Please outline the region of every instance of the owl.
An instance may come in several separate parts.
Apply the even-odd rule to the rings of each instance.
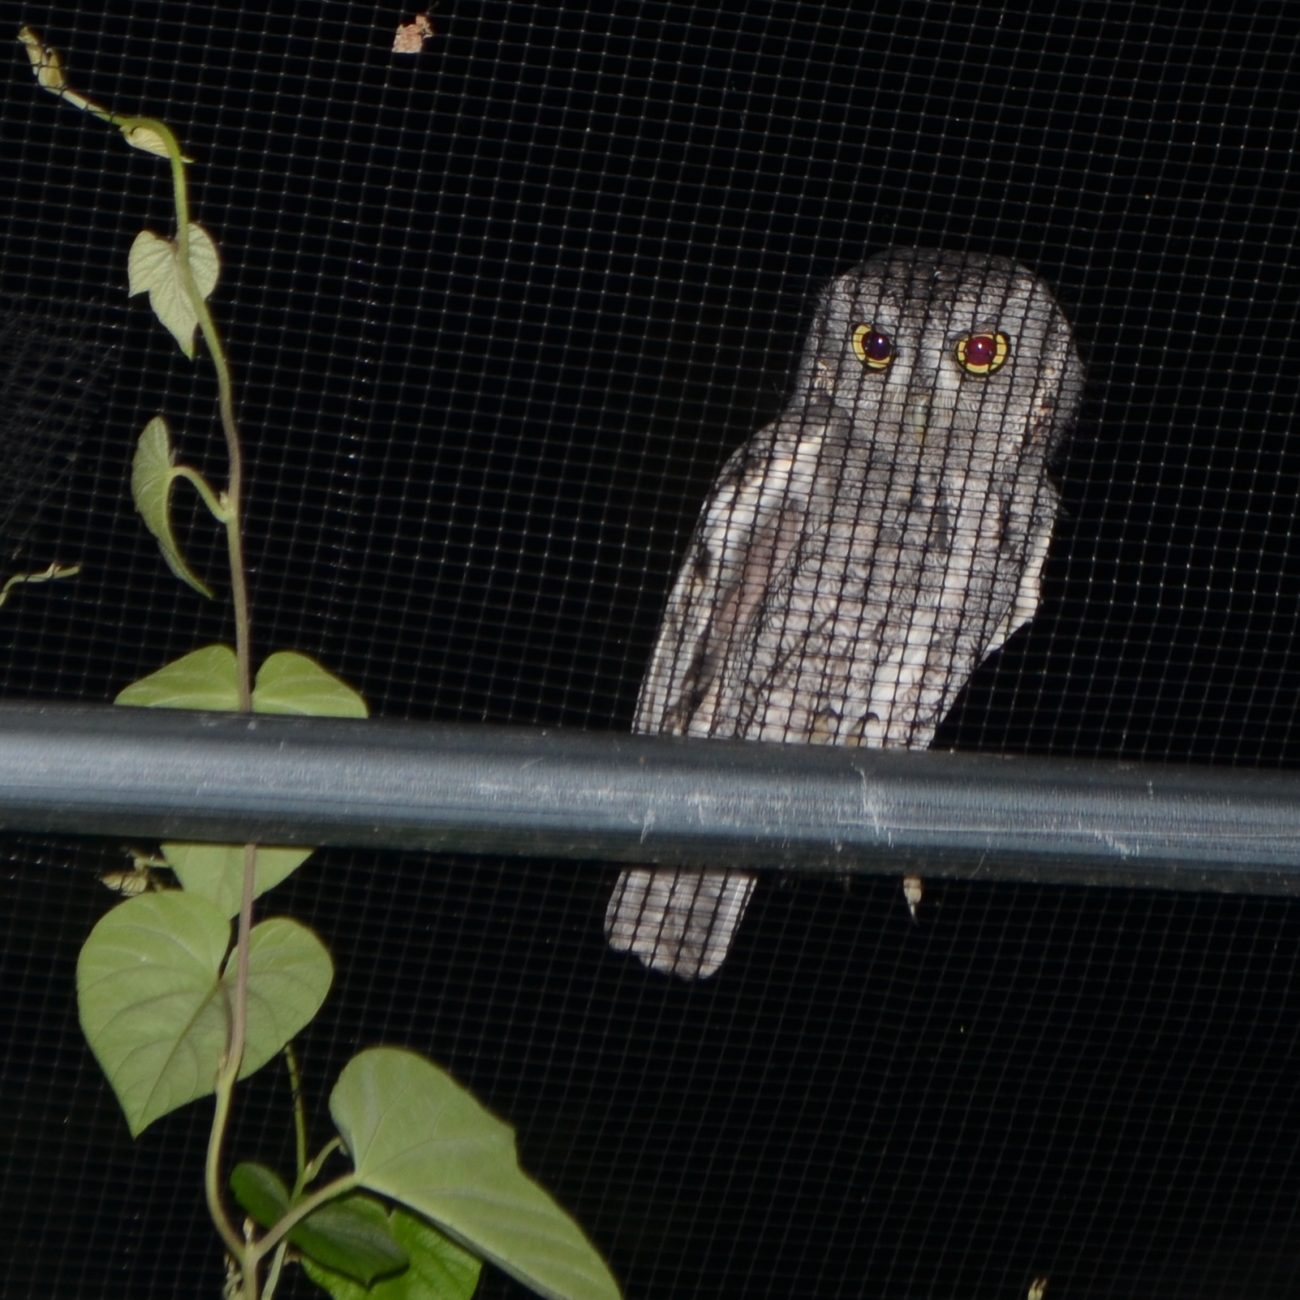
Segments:
[[[831,283],[817,304],[785,412],[731,455],[712,488],[666,608],[634,716],[636,732],[855,746],[925,748],[974,670],[1036,613],[1042,569],[1060,499],[1047,467],[1075,418],[1084,377],[1069,323],[1040,278],[1004,257],[902,248],[881,253]],[[637,868],[621,873],[606,913],[608,943],[655,969],[692,980],[712,975],[725,959],[756,883],[745,870]]]

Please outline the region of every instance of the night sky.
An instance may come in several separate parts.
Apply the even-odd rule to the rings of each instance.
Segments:
[[[727,453],[781,408],[812,295],[833,275],[894,244],[1010,254],[1045,275],[1074,324],[1090,377],[1081,423],[1058,468],[1064,500],[1038,618],[975,676],[935,743],[971,751],[1260,767],[1300,765],[1296,406],[1297,35],[1285,5],[1225,6],[1207,24],[1171,5],[934,5],[445,3],[419,56],[389,52],[400,11],[323,2],[290,21],[232,4],[133,5],[130,18],[40,4],[11,10],[62,51],[74,85],[119,109],[163,116],[192,153],[195,214],[221,242],[225,270],[214,303],[237,368],[252,481],[248,512],[258,652],[297,647],[356,684],[379,717],[627,730],[667,589],[708,486]],[[321,1143],[330,1082],[359,1046],[403,1042],[441,1061],[517,1127],[524,1161],[583,1221],[631,1296],[1024,1297],[1033,1278],[1049,1277],[1047,1299],[1300,1295],[1299,908],[1280,898],[933,882],[913,926],[894,876],[765,881],[724,972],[690,988],[605,952],[600,924],[614,871],[604,864],[327,852],[267,901],[313,925],[335,952],[339,980],[300,1051]],[[77,580],[29,591],[0,610],[4,696],[100,702],[174,656],[230,634],[228,603],[205,604],[170,577],[128,503],[130,446],[150,415],[166,410],[186,460],[222,474],[210,370],[184,361],[125,289],[125,252],[140,227],[171,233],[165,167],[36,89],[16,40],[1,68],[0,308],[68,319],[113,358],[49,428],[54,458],[38,456],[14,405],[25,375],[3,370],[0,487],[7,571],[80,560]],[[77,947],[111,901],[95,874],[124,860],[115,844],[5,841],[0,938],[0,1205],[23,1248],[10,1265],[10,1294],[216,1295],[220,1257],[200,1203],[206,1106],[168,1116],[134,1144],[80,1036],[72,996]],[[248,1087],[233,1150],[288,1167],[283,1081],[271,1066]],[[224,591],[218,536],[184,503],[178,515],[192,562]],[[497,1274],[482,1294],[516,1294]]]

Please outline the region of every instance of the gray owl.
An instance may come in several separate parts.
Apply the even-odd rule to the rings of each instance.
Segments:
[[[860,746],[926,747],[958,694],[981,662],[1033,617],[1059,498],[1046,466],[1074,420],[1084,377],[1068,321],[1040,278],[1005,257],[893,248],[832,282],[817,306],[786,411],[730,456],[711,491],[666,609],[633,724],[636,732]],[[713,974],[725,958],[756,882],[747,871],[636,868],[622,872],[605,916],[608,941],[653,968],[691,979]]]

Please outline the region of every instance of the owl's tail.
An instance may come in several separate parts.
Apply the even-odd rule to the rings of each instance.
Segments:
[[[621,873],[606,911],[605,932],[610,946],[617,951],[634,953],[648,967],[686,979],[699,979],[715,974],[726,957],[757,880],[744,871],[678,871],[662,869],[634,868]]]

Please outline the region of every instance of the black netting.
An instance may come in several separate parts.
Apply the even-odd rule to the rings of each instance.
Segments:
[[[1056,465],[1062,497],[1036,618],[976,671],[934,739],[938,749],[1262,768],[1300,762],[1297,453],[1286,441],[1296,404],[1296,22],[1285,6],[1001,8],[966,4],[590,6],[442,5],[419,54],[391,52],[400,13],[344,2],[280,17],[253,6],[180,3],[121,16],[37,4],[16,15],[63,52],[73,85],[120,110],[165,118],[192,153],[195,214],[221,241],[225,271],[214,301],[237,372],[249,467],[248,536],[258,654],[294,646],[358,686],[377,717],[629,730],[668,592],[716,473],[733,450],[785,408],[815,297],[835,275],[892,246],[1014,257],[1044,277],[1072,323],[1089,374],[1079,425]],[[524,1161],[583,1221],[631,1295],[1022,1296],[1043,1276],[1049,1297],[1293,1296],[1300,1288],[1300,1109],[1292,1104],[1300,911],[1285,899],[927,881],[915,925],[896,878],[764,880],[723,971],[698,985],[661,977],[606,949],[601,924],[616,872],[585,864],[326,852],[275,893],[273,909],[311,923],[335,952],[339,980],[300,1051],[321,1140],[328,1084],[360,1045],[405,1042],[441,1060],[518,1128]],[[7,196],[0,228],[0,520],[5,578],[79,563],[79,575],[12,587],[0,612],[5,698],[106,702],[129,681],[231,631],[219,538],[181,490],[177,522],[192,563],[221,589],[209,604],[171,577],[128,501],[131,446],[149,416],[167,413],[186,461],[222,476],[211,369],[183,359],[126,286],[125,254],[138,229],[172,230],[166,167],[38,89],[16,39],[2,84]],[[127,862],[119,844],[9,838],[5,845],[0,1183],[12,1295],[215,1294],[221,1258],[201,1201],[206,1104],[170,1115],[133,1143],[78,1029],[72,976],[81,940],[112,901],[96,877]],[[287,1164],[280,1078],[272,1066],[245,1090],[232,1150]],[[281,1294],[311,1293],[296,1271]],[[482,1293],[515,1293],[497,1273]]]

